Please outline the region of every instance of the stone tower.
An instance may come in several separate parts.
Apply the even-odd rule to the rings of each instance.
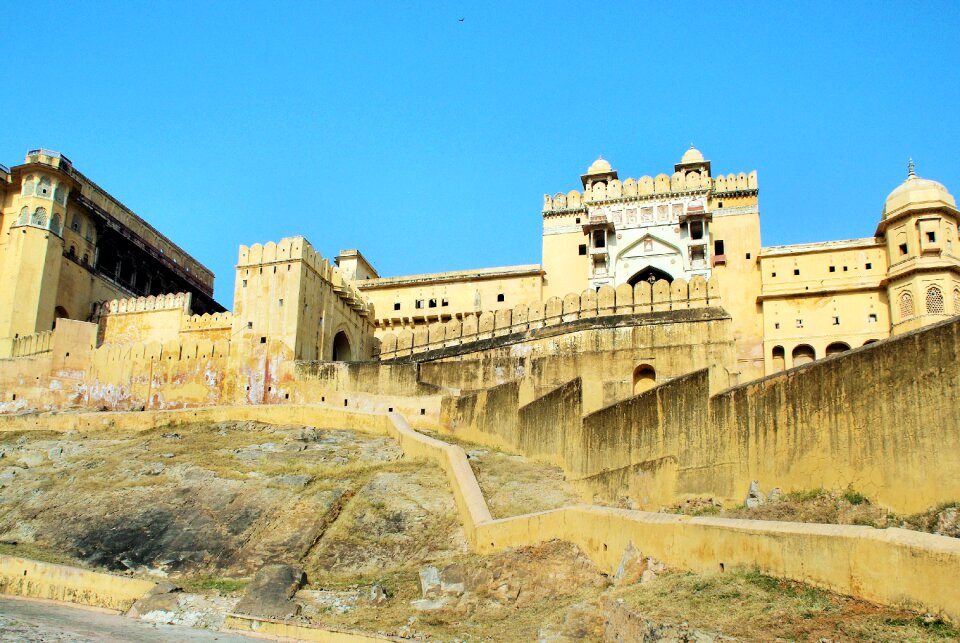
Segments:
[[[956,310],[960,304],[960,261],[958,243],[958,223],[960,217],[954,197],[938,182],[916,176],[912,159],[908,167],[908,178],[887,196],[881,221],[877,229],[877,237],[884,239],[888,257],[888,268],[885,281],[891,312],[891,332],[896,335],[948,317],[948,310]]]

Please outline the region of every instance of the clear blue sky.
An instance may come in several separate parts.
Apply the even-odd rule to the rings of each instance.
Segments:
[[[758,170],[764,245],[870,236],[887,195],[905,176],[907,158],[913,155],[919,175],[939,180],[960,196],[960,3],[737,3],[395,3],[33,2],[8,11],[14,22],[6,40],[0,163],[18,165],[29,148],[60,149],[81,170],[216,272],[216,298],[231,308],[237,246],[303,234],[329,259],[342,248],[360,248],[383,275],[540,262],[542,194],[579,188],[579,175],[601,153],[624,177],[668,172],[692,141],[712,160],[714,173]]]

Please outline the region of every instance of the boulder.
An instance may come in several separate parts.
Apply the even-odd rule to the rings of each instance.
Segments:
[[[419,574],[422,596],[426,599],[432,598],[438,596],[442,591],[440,574],[438,569],[433,566],[429,566],[420,570]]]
[[[306,582],[306,575],[302,569],[287,564],[271,564],[261,567],[248,587],[245,594],[234,610],[238,613],[267,618],[285,619],[299,614],[300,605],[292,599],[295,594]]]
[[[759,482],[755,480],[750,484],[745,502],[745,506],[748,508],[753,508],[759,506],[764,503],[764,498],[759,486]]]

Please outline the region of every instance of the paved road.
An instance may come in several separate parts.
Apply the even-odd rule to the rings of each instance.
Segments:
[[[218,641],[226,643],[248,643],[257,640],[247,637],[179,626],[151,624],[120,616],[49,603],[0,597],[0,642],[27,641],[50,643],[123,643],[134,641],[171,643],[185,641]]]

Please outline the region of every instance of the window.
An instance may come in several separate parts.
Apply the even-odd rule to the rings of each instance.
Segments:
[[[281,297],[278,301],[278,306],[281,307],[283,306],[284,301]]]
[[[776,272],[772,272],[770,276],[775,278],[777,275],[777,273]]]
[[[698,220],[696,221],[691,221],[689,224],[690,235],[691,239],[699,240],[703,238],[703,222]]]
[[[960,313],[960,289],[954,289],[953,294],[953,304],[954,310],[952,311],[956,314]]]
[[[843,266],[843,270],[844,272],[848,271],[848,267],[847,266]]]
[[[908,251],[906,243],[900,243],[899,246],[900,255],[906,255]]]
[[[51,195],[51,183],[49,178],[45,177],[41,177],[37,186],[36,193],[37,196],[47,197]]]
[[[445,307],[449,305],[449,300],[446,298],[442,298],[441,301],[441,307]]]
[[[247,287],[247,280],[245,279],[243,280],[242,281],[242,287],[245,288]]]
[[[829,268],[829,272],[832,273],[834,273],[836,270],[835,266],[830,266]]]
[[[70,226],[71,230],[79,233],[80,229],[80,224],[78,216],[76,213],[73,213],[71,220]]]
[[[751,258],[751,253],[747,252],[745,256],[746,260],[750,260]]]
[[[593,239],[595,248],[605,248],[605,231],[601,230],[594,231]]]
[[[575,223],[578,224],[582,223],[581,222],[581,220],[579,217],[575,219]]]
[[[54,234],[59,235],[61,234],[61,219],[59,214],[54,214],[50,220],[50,224],[49,228]]]
[[[20,212],[17,222],[18,225],[26,225],[29,221],[29,210],[27,207],[23,207]]]
[[[944,303],[944,298],[941,290],[937,286],[932,286],[928,288],[926,295],[926,312],[929,314],[943,314],[945,310]]]
[[[796,327],[799,328],[803,328],[804,324],[803,320],[801,319],[796,319]]]
[[[721,201],[718,202],[718,207],[721,208],[723,208],[723,202]]]
[[[40,207],[35,210],[31,218],[31,224],[37,226],[42,227],[46,227],[47,219],[47,213],[45,208]]]
[[[415,308],[418,309],[423,309],[425,306],[425,300],[421,299],[415,301]]]
[[[94,236],[94,229],[92,224],[88,223],[85,228],[85,239],[90,242],[93,242]]]
[[[774,323],[774,328],[777,329],[781,328],[780,327],[779,321]]]
[[[497,302],[504,302],[505,300],[505,295],[502,293],[501,293],[497,295]]]
[[[797,268],[796,267],[793,271],[794,276],[799,276],[800,274],[800,270]]]
[[[399,311],[401,308],[401,303],[399,302],[395,302],[393,306],[393,310],[395,311]]]
[[[22,195],[25,196],[33,196],[35,187],[34,178],[33,175],[27,176],[23,184]]]
[[[266,342],[266,338],[265,336],[261,336],[260,338],[260,342],[261,344],[265,344]]]
[[[832,325],[840,325],[840,318],[837,316],[833,316],[832,319]]]
[[[869,314],[868,315],[868,323],[875,323],[878,321],[878,317],[876,313],[871,313]]]
[[[869,262],[865,264],[865,269],[868,270],[872,269],[872,263]]]
[[[434,298],[430,299],[428,303],[429,308],[436,308],[437,306],[437,300]]]
[[[899,310],[901,319],[906,319],[912,317],[914,314],[914,308],[912,295],[908,292],[903,292],[899,297]]]
[[[725,254],[724,249],[724,240],[714,240],[714,255],[720,256]]]
[[[935,243],[936,241],[936,235],[934,231],[927,231],[926,233],[927,241],[931,243]]]
[[[586,255],[587,253],[587,248],[586,244],[580,244],[578,247],[578,254],[582,256]]]
[[[247,323],[247,327],[248,329],[252,329],[253,327],[253,323],[252,321],[248,321]]]

